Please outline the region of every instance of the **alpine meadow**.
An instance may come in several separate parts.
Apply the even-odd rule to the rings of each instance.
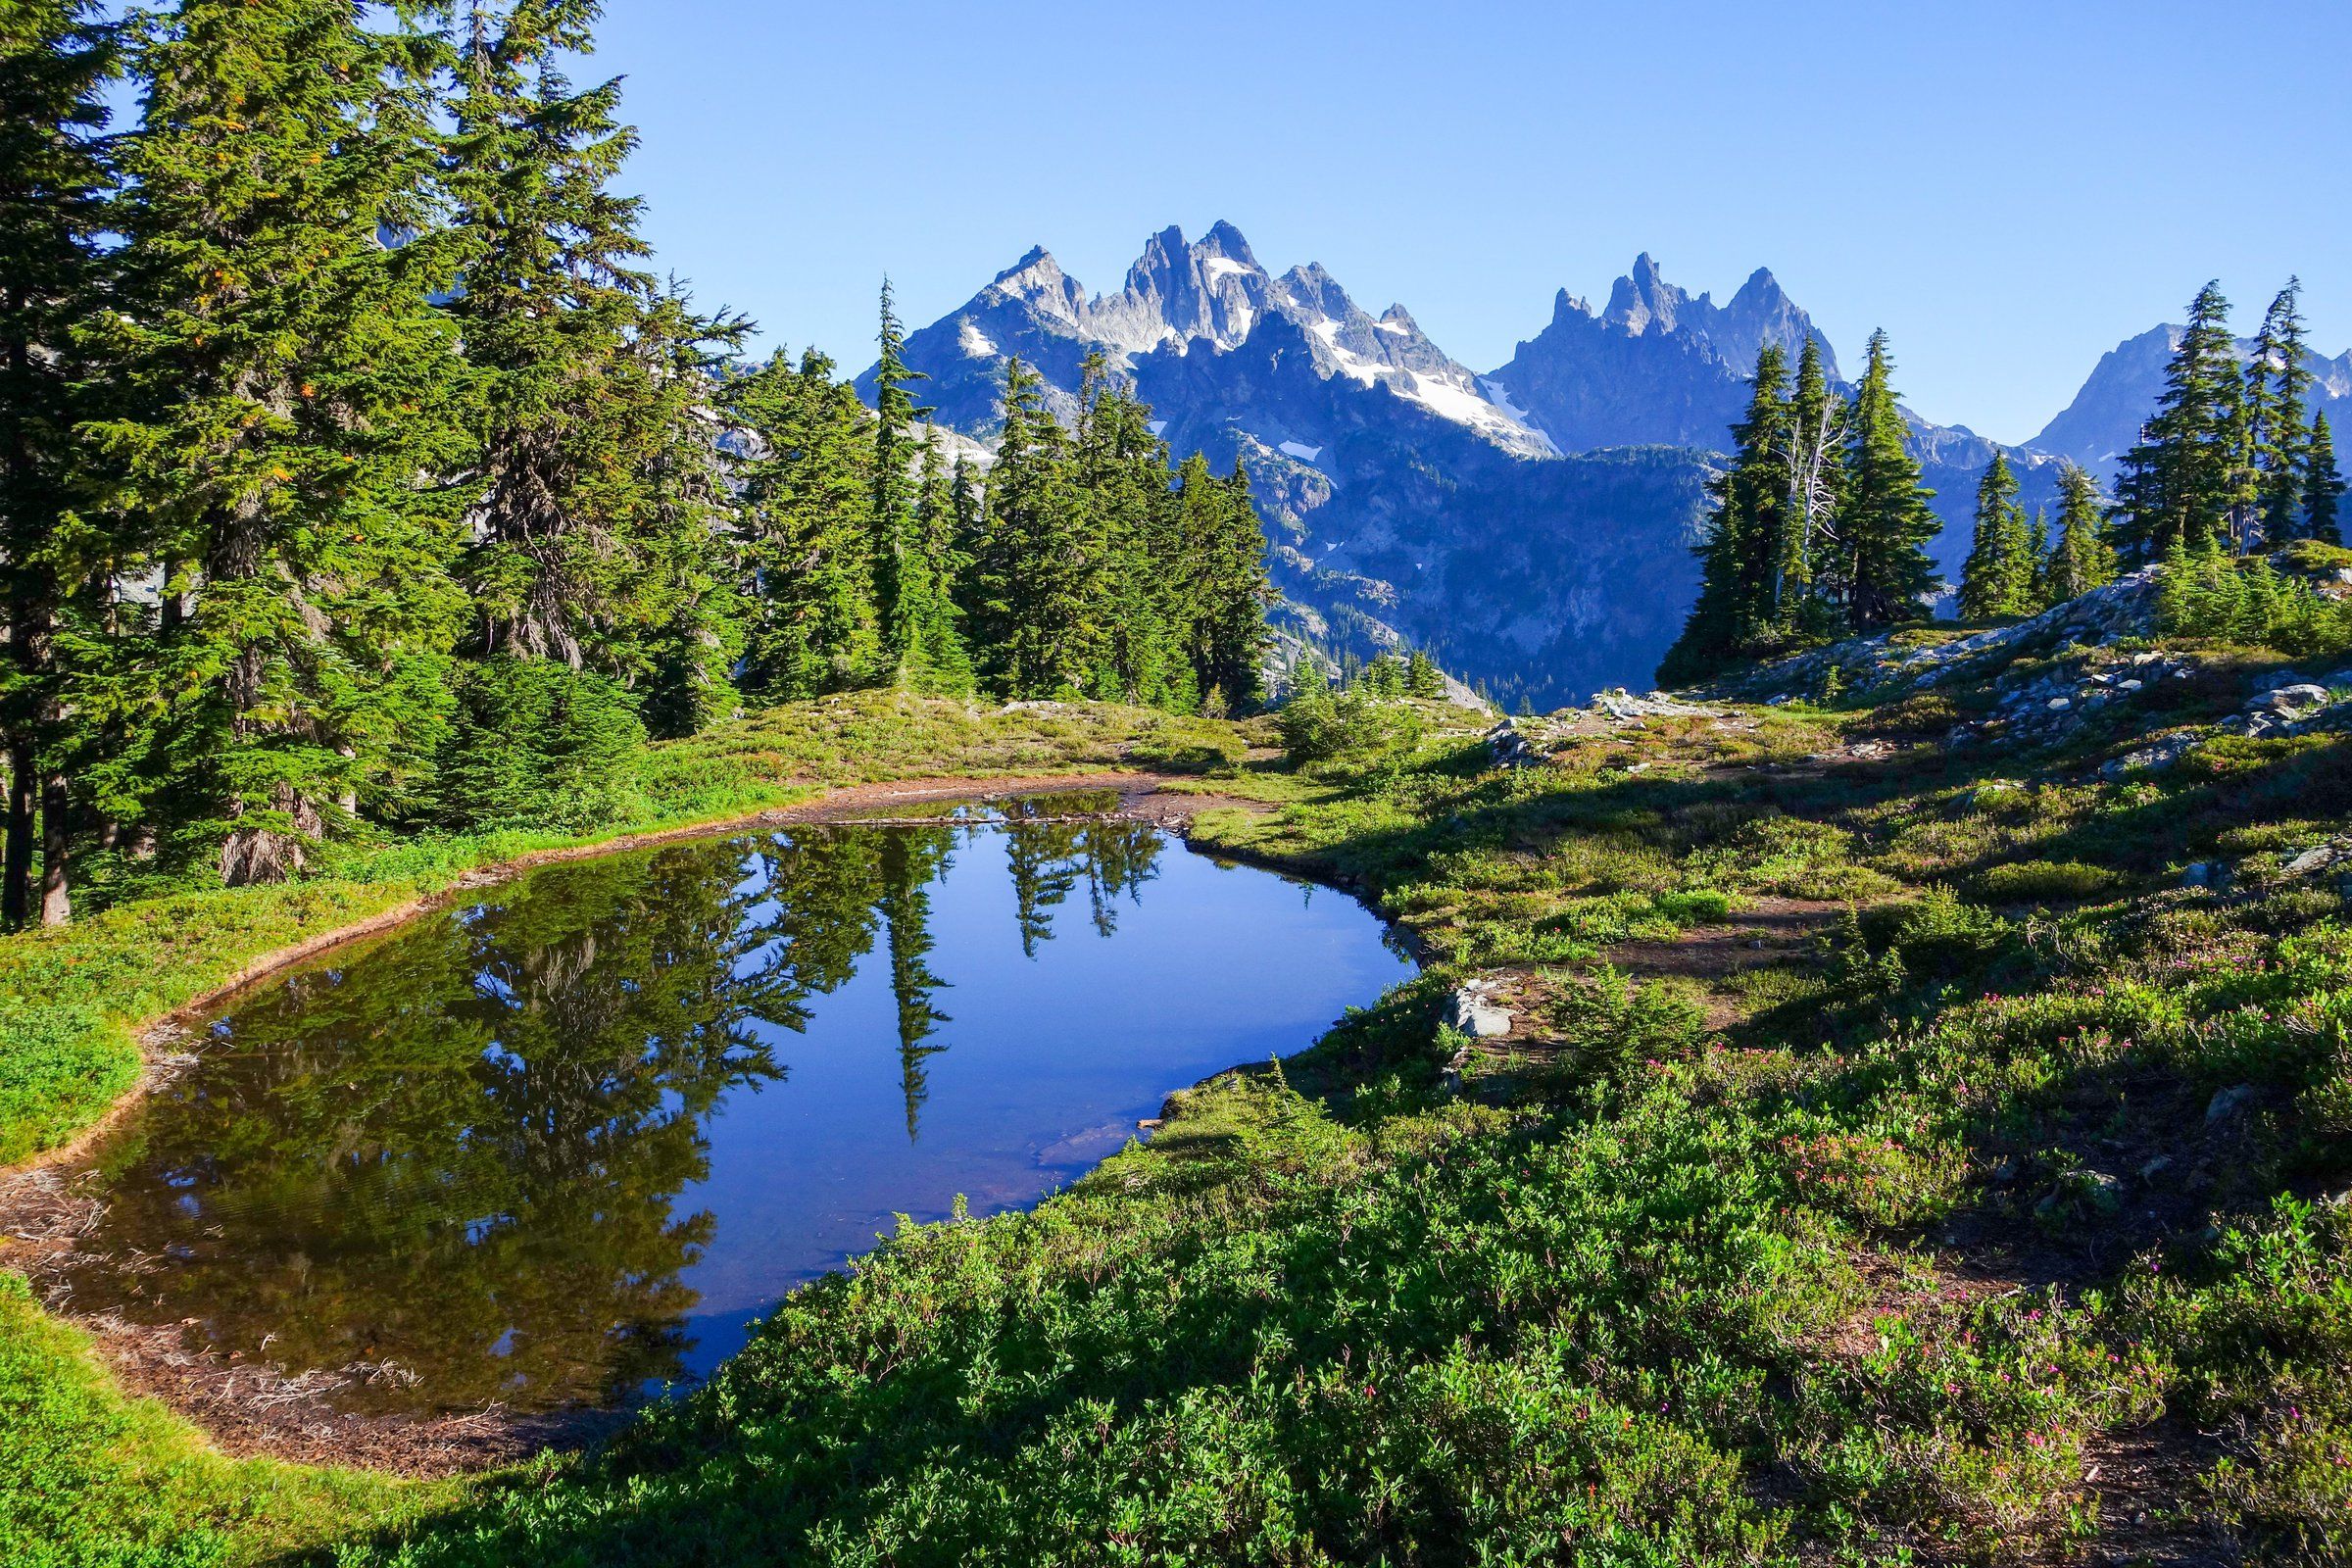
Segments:
[[[1672,59],[1602,37],[1623,18],[1278,6],[1030,32],[967,8],[757,8],[732,0],[0,0],[0,1564],[29,1568],[503,1568],[507,1565],[2309,1565],[2352,1563],[2352,564],[2334,428],[2352,410],[2337,214],[2308,177],[2345,148],[2311,74],[2344,34],[2329,12],[2220,22],[2195,113],[2118,84],[2158,47],[2142,15],[1780,15],[1684,0]],[[1359,306],[1319,262],[1272,270],[1232,222],[1151,233],[1117,288],[1092,292],[1039,245],[951,308],[1003,231],[1192,199],[1206,175],[1288,239],[1322,224],[1362,271],[1472,262],[1445,326]],[[1820,322],[1760,267],[1719,302],[1641,256],[1597,306],[1562,288],[1503,357],[1518,261],[1601,223],[1701,251],[1785,246],[1832,298]],[[2042,359],[2116,344],[2030,440],[1926,418],[1908,393],[1957,402],[1971,333],[2031,401]],[[1907,225],[1888,176],[1949,183],[1964,156],[2002,221]],[[1473,255],[1421,234],[1480,203],[1499,238]],[[1995,116],[1967,39],[2013,30]],[[682,267],[767,294],[757,317],[712,305]],[[2265,284],[2236,325],[2217,270]],[[2245,189],[2205,188],[2192,132]],[[1633,102],[1640,160],[1602,152]]]

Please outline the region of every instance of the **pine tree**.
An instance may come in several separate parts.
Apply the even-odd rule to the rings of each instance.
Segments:
[[[2242,387],[2227,323],[2229,306],[2216,283],[2208,282],[2191,304],[2188,323],[2171,359],[2158,407],[2123,463],[2113,512],[2115,541],[2126,559],[2137,564],[2161,559],[2178,543],[2191,553],[2219,548],[2229,536],[2234,512],[2240,504],[2244,427]]]
[[[917,461],[912,426],[932,411],[917,407],[906,386],[923,376],[904,364],[904,330],[895,313],[891,285],[885,277],[880,298],[879,355],[876,363],[868,553],[874,572],[873,596],[886,662],[896,680],[919,688],[927,684],[918,665],[938,605],[923,560],[915,542],[911,468]]]
[[[1042,379],[1018,359],[1007,360],[1003,397],[1003,429],[986,492],[984,519],[973,570],[978,646],[997,684],[1013,698],[1056,697],[1079,693],[1102,661],[1104,638],[1100,592],[1103,556],[1077,486],[1068,434],[1044,405]]]
[[[2272,545],[2283,543],[2298,535],[2306,465],[2305,452],[2310,436],[2306,408],[2314,376],[2305,359],[2305,327],[2299,310],[2300,279],[2291,277],[2266,311],[2245,374],[2244,400],[2248,411],[2247,440],[2255,468],[2260,538]]]
[[[1941,586],[1926,549],[1941,528],[1929,504],[1935,494],[1920,484],[1920,466],[1905,445],[1905,427],[1891,381],[1892,363],[1886,335],[1882,329],[1871,336],[1866,368],[1853,402],[1845,498],[1838,527],[1848,620],[1853,630],[1869,631],[1924,617],[1926,603]]]
[[[1406,668],[1406,689],[1409,696],[1426,699],[1440,699],[1446,694],[1443,677],[1437,665],[1424,651],[1416,649],[1408,657]]]
[[[1102,669],[1092,685],[1093,694],[1112,700],[1161,707],[1194,707],[1190,673],[1177,647],[1185,585],[1173,546],[1174,503],[1169,493],[1166,448],[1149,429],[1149,409],[1135,399],[1100,352],[1090,354],[1081,368],[1080,409],[1074,446],[1075,477],[1087,514],[1085,529],[1101,550]]]
[[[1834,568],[1835,528],[1845,486],[1845,405],[1829,388],[1819,345],[1809,334],[1801,351],[1788,410],[1788,495],[1783,506],[1772,595],[1780,623],[1798,634],[1830,630],[1834,611],[1818,594],[1825,566]]]
[[[1735,449],[1730,466],[1710,481],[1709,492],[1717,504],[1697,552],[1702,562],[1701,588],[1682,633],[1661,663],[1656,678],[1664,685],[1685,684],[1764,650],[1778,618],[1777,569],[1786,553],[1784,525],[1790,489],[1788,460],[1791,423],[1786,359],[1779,345],[1767,342],[1760,351],[1745,417],[1733,429]]]
[[[1244,712],[1262,700],[1262,663],[1270,638],[1264,612],[1273,594],[1266,571],[1264,527],[1251,503],[1248,475],[1239,463],[1221,481],[1211,476],[1197,453],[1178,472],[1182,523],[1178,542],[1188,576],[1189,651],[1194,682],[1202,700],[1223,712]]]
[[[2304,451],[2304,473],[2301,498],[2301,535],[2330,545],[2341,545],[2340,505],[2347,484],[2337,467],[2329,424],[2324,413],[2314,415],[2310,435]]]
[[[709,601],[710,562],[676,555],[692,538],[658,488],[671,443],[708,444],[699,406],[712,394],[709,370],[745,329],[742,321],[697,316],[674,283],[666,290],[640,265],[650,250],[637,231],[643,203],[608,188],[638,140],[618,117],[619,80],[575,89],[561,65],[592,48],[597,0],[462,0],[443,8],[456,83],[443,177],[465,278],[449,308],[461,324],[475,401],[477,456],[451,480],[470,495],[479,542],[465,566],[479,617],[481,650],[602,668],[633,683],[680,657],[679,597]]]
[[[86,721],[113,731],[117,745],[92,779],[108,815],[169,814],[198,842],[218,844],[219,873],[229,884],[277,878],[301,867],[313,842],[375,792],[403,790],[447,717],[445,654],[464,604],[447,570],[458,542],[455,498],[418,480],[460,465],[454,332],[426,295],[448,281],[448,257],[431,236],[388,247],[378,234],[422,229],[428,209],[430,41],[340,0],[189,0],[144,24],[136,60],[148,84],[141,123],[122,149],[129,191],[120,210],[122,308],[102,318],[105,351],[122,357],[123,410],[91,429],[115,472],[113,526],[163,572],[161,614],[73,694]]]
[[[739,519],[757,605],[747,659],[746,680],[773,701],[798,699],[871,684],[886,668],[875,610],[869,549],[872,447],[865,415],[850,386],[835,379],[831,361],[810,349],[796,368],[780,349],[759,369],[729,382],[724,399],[729,418],[750,435],[751,452],[735,464],[741,499]]]
[[[2070,462],[2060,470],[2059,534],[2049,553],[2045,596],[2051,604],[2062,603],[2113,581],[2117,572],[2114,552],[2107,539],[2103,508],[2092,478]]]
[[[916,595],[905,611],[908,653],[901,676],[916,688],[937,695],[963,696],[973,689],[973,668],[960,630],[953,590],[968,564],[959,552],[960,522],[955,484],[942,464],[938,432],[927,427],[923,433],[906,575]]]
[[[72,434],[75,422],[95,412],[84,386],[96,373],[74,330],[98,312],[105,284],[100,243],[111,174],[98,140],[109,119],[100,95],[118,68],[118,35],[87,0],[26,0],[0,11],[0,593],[8,663],[0,672],[0,745],[10,771],[0,861],[0,926],[61,922],[70,914],[68,716],[58,657],[59,620],[71,596],[84,599],[105,568],[66,527],[67,514],[82,498]],[[33,896],[37,826],[41,896]]]
[[[1971,552],[1966,559],[1957,602],[1963,619],[1987,619],[2032,613],[2035,563],[2025,515],[2019,501],[2020,487],[2002,453],[1997,448],[1978,489]]]

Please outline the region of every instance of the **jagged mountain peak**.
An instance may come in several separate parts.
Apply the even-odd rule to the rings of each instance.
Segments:
[[[1682,289],[1666,281],[1655,260],[1645,251],[1638,256],[1631,270],[1613,283],[1610,300],[1601,317],[1604,323],[1632,335],[1639,336],[1653,328],[1661,332],[1675,331],[1680,311],[1690,298]]]

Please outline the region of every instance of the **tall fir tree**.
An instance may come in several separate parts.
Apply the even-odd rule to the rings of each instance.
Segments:
[[[2113,581],[2116,575],[2115,553],[2107,538],[2104,508],[2091,475],[2070,462],[2060,469],[2058,535],[2050,549],[2045,575],[2045,596],[2051,604],[2063,603]]]
[[[2310,435],[2305,447],[2301,501],[2301,536],[2339,547],[2344,542],[2340,524],[2341,502],[2347,483],[2338,469],[2329,424],[2324,412],[2314,415]]]
[[[317,839],[371,797],[404,790],[447,713],[445,654],[464,605],[447,569],[460,540],[452,495],[419,480],[462,463],[454,331],[426,296],[449,281],[449,256],[428,230],[432,41],[349,0],[186,0],[144,24],[135,54],[147,89],[139,128],[123,141],[122,308],[103,317],[104,351],[122,357],[123,408],[91,429],[113,470],[109,516],[127,546],[159,564],[162,611],[73,693],[84,720],[118,737],[109,757],[90,770],[94,805],[114,819],[162,817],[217,852],[219,874],[229,884],[279,878],[300,868]],[[421,237],[395,247],[379,236],[406,230]]]
[[[442,9],[455,80],[443,179],[463,262],[463,284],[448,306],[462,326],[474,400],[476,457],[449,480],[471,498],[478,542],[466,563],[483,652],[596,667],[635,683],[677,647],[679,600],[707,595],[708,560],[677,558],[694,535],[677,531],[645,444],[707,440],[677,394],[707,387],[707,376],[664,387],[647,380],[717,355],[740,336],[742,322],[695,316],[676,287],[665,290],[642,265],[650,250],[638,232],[643,203],[609,188],[638,138],[618,118],[619,80],[575,88],[562,66],[592,49],[597,0],[461,0]]]
[[[2310,436],[2307,406],[2315,377],[2306,361],[2305,325],[2299,310],[2300,278],[2291,277],[2266,310],[2245,373],[2244,401],[2247,409],[2247,441],[2256,474],[2258,528],[2262,541],[2277,546],[2299,536],[2307,451]]]
[[[961,696],[973,690],[973,669],[960,628],[954,588],[969,564],[961,554],[956,479],[952,479],[941,456],[941,432],[927,426],[922,434],[906,577],[918,596],[905,612],[907,653],[901,676],[928,694]]]
[[[998,686],[1019,699],[1080,694],[1102,661],[1105,644],[1102,596],[1103,553],[1091,509],[1083,504],[1068,433],[1045,406],[1042,379],[1018,359],[1007,359],[1003,396],[1003,423],[996,460],[989,473],[980,545],[972,567],[980,643]]]
[[[1830,630],[1835,614],[1835,530],[1845,488],[1845,404],[1830,389],[1819,345],[1809,334],[1801,350],[1789,403],[1787,465],[1788,492],[1781,513],[1781,538],[1774,564],[1773,599],[1780,623],[1798,636]]]
[[[1997,449],[1979,485],[1970,552],[1965,562],[1958,596],[1959,612],[1964,619],[1984,619],[2027,614],[2036,609],[2034,591],[2037,564],[2025,514],[2019,500],[2020,488],[2003,453]]]
[[[1887,335],[1881,329],[1870,337],[1865,372],[1856,389],[1851,416],[1845,493],[1838,529],[1848,622],[1852,630],[1871,631],[1925,617],[1927,601],[1942,586],[1927,549],[1941,527],[1929,504],[1935,494],[1920,483],[1921,469],[1905,444],[1906,429],[1891,379],[1893,366]]]
[[[1778,618],[1777,569],[1786,553],[1784,524],[1791,489],[1788,477],[1791,419],[1786,357],[1779,345],[1767,342],[1759,352],[1745,416],[1733,430],[1735,450],[1729,466],[1709,482],[1715,508],[1697,552],[1702,562],[1701,587],[1681,634],[1661,663],[1656,679],[1670,686],[1700,678],[1765,650]]]
[[[75,327],[95,318],[107,296],[102,239],[112,175],[101,140],[109,118],[101,95],[117,72],[119,32],[87,0],[24,0],[0,10],[0,624],[5,626],[5,665],[0,667],[0,745],[9,774],[0,834],[0,927],[62,922],[70,913],[71,792],[67,752],[71,727],[59,660],[60,620],[108,574],[103,543],[72,527],[70,514],[86,499],[73,439],[75,423],[97,412],[88,386],[102,375]]]
[[[1239,463],[1221,480],[1211,473],[1204,459],[1196,453],[1180,467],[1178,482],[1179,549],[1186,585],[1184,596],[1193,685],[1202,701],[1227,713],[1246,711],[1262,700],[1262,668],[1269,637],[1264,609],[1273,595],[1266,568],[1264,528],[1251,501],[1248,474]]]
[[[2161,559],[2176,546],[2192,553],[2220,548],[2227,540],[2243,496],[2244,399],[2228,323],[2229,307],[2216,282],[2208,282],[2191,302],[2188,322],[2170,360],[2158,407],[2123,463],[2112,513],[2114,540],[2125,559],[2136,564]]]
[[[874,598],[885,662],[896,682],[923,692],[968,688],[968,670],[955,640],[952,601],[939,565],[926,549],[915,508],[916,423],[932,411],[915,406],[906,384],[924,377],[904,362],[904,330],[896,315],[888,278],[882,286],[875,385],[868,551],[874,570]],[[920,460],[935,461],[928,432]]]
[[[850,386],[835,379],[830,360],[809,349],[796,367],[780,349],[763,367],[727,384],[727,416],[751,436],[749,453],[736,461],[743,536],[757,604],[746,679],[770,700],[799,699],[869,684],[887,673],[873,595],[874,574],[869,560],[872,445],[865,416]]]

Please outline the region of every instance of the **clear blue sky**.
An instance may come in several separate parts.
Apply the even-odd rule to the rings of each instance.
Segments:
[[[1929,417],[2022,441],[2064,405],[2104,349],[2179,311],[2205,278],[2221,277],[2244,330],[2288,272],[2300,271],[2316,348],[2352,347],[2352,5],[2342,0],[1887,0],[1614,4],[1170,3],[1074,7],[964,3],[776,4],[753,0],[611,0],[593,71],[622,74],[645,144],[628,171],[663,263],[795,348],[811,341],[855,368],[870,359],[874,287],[888,270],[911,323],[943,315],[1037,242],[1093,290],[1115,288],[1146,234],[1176,221],[1191,235],[1229,218],[1271,269],[1319,260],[1371,311],[1401,300],[1442,347],[1483,371],[1543,326],[1557,287],[1595,297],[1645,248],[1684,288],[1729,294],[1757,265],[1770,266],[1850,364],[1874,324],[1892,333],[1908,401]]]

